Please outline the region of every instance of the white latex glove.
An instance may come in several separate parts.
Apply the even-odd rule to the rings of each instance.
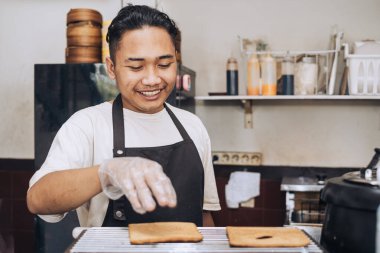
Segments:
[[[159,205],[162,206],[175,207],[177,203],[176,194],[174,189],[170,180],[163,171],[162,166],[156,162],[151,160],[139,157],[121,157],[104,161],[100,166],[98,173],[103,191],[109,198],[115,200],[119,198],[124,194],[130,202],[133,209],[138,213],[143,214],[154,210],[156,206],[153,196],[154,196]]]

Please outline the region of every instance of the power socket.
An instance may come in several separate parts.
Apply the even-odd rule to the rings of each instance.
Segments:
[[[222,152],[212,152],[213,160],[213,164],[220,165],[250,165],[248,166],[257,165],[261,165],[262,159],[262,154],[257,152],[226,152],[220,151]]]

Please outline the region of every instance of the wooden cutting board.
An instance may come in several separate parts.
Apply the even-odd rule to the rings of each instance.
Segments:
[[[310,243],[310,239],[300,230],[296,228],[280,227],[239,227],[227,226],[226,230],[230,245],[236,247],[302,247],[306,246]]]

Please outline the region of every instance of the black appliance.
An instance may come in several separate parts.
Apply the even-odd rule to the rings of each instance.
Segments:
[[[72,114],[79,110],[114,98],[118,92],[114,81],[108,78],[104,64],[97,63],[95,64],[36,64],[34,69],[35,95],[35,160],[34,164],[36,169],[40,168],[46,157],[54,137],[61,126]],[[71,211],[60,223],[48,223],[36,216],[35,220],[37,248],[35,252],[44,253],[50,253],[63,252],[73,240],[71,233],[73,228],[79,226],[77,216],[75,211]],[[195,113],[195,104],[194,100],[195,88],[194,84],[195,78],[195,72],[181,65],[178,68],[177,84],[173,91],[168,98],[167,102],[176,106]],[[184,88],[183,81],[186,75],[191,75],[192,84],[190,89]],[[179,87],[178,92],[176,87]]]
[[[192,112],[195,113],[195,102],[194,98],[195,94],[195,85],[196,73],[192,70],[180,64],[178,68],[177,74],[176,87],[176,106]]]
[[[359,171],[346,173],[342,177],[338,177],[327,180],[327,183],[322,192],[321,199],[326,202],[325,218],[322,230],[321,241],[322,246],[330,252],[339,253],[375,253],[376,241],[377,210],[380,204],[380,193],[379,182],[376,175],[380,159],[380,149],[375,149],[376,153],[367,167]]]

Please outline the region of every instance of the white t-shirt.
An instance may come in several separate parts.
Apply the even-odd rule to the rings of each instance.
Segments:
[[[93,166],[113,157],[113,137],[112,114],[112,105],[109,101],[104,103],[81,110],[76,113],[66,122],[62,126],[55,137],[45,161],[39,170],[35,172],[29,183],[30,187],[48,173],[60,170],[81,168]],[[125,142],[126,147],[153,147],[173,144],[183,140],[179,132],[165,109],[155,114],[142,114],[124,108]],[[193,141],[197,149],[204,168],[204,210],[220,210],[220,206],[216,186],[211,154],[210,140],[207,131],[199,118],[190,112],[168,105],[181,123]],[[102,192],[77,209],[80,226],[102,226],[108,205],[108,198]],[[39,215],[43,220],[50,222],[59,222],[65,214],[57,215]]]

